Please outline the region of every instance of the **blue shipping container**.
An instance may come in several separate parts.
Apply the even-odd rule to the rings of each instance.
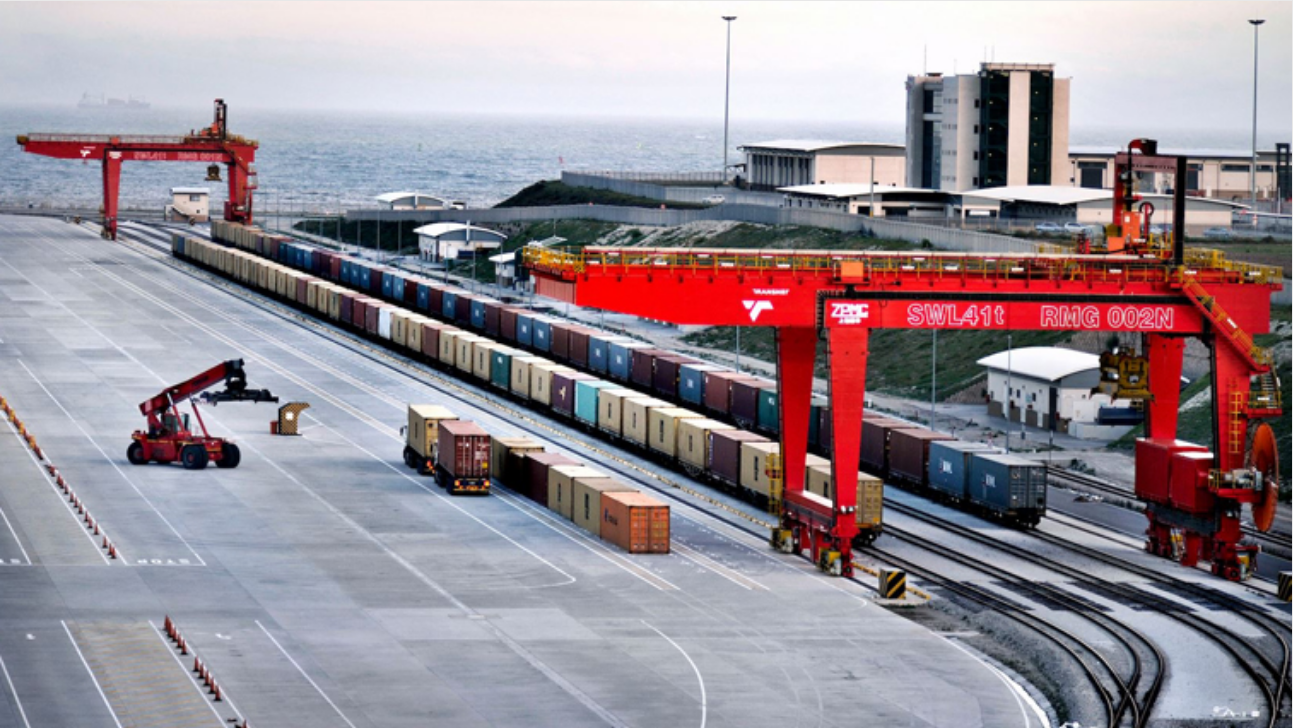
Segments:
[[[428,285],[420,282],[417,286],[417,296],[416,307],[421,310],[426,311],[430,309],[430,289]]]
[[[931,488],[958,500],[966,498],[966,486],[968,481],[969,461],[972,453],[978,452],[985,453],[992,452],[993,448],[984,443],[950,440],[930,442],[927,469],[928,480]]]
[[[388,271],[382,273],[382,288],[381,292],[384,297],[392,297],[394,288],[394,274]]]
[[[532,346],[533,320],[533,314],[524,314],[518,313],[516,321],[516,339],[517,343],[527,346]]]
[[[609,360],[608,372],[613,378],[626,382],[631,379],[632,365],[631,350],[638,348],[644,348],[650,346],[642,342],[628,341],[610,342],[609,349]]]
[[[681,399],[692,404],[699,404],[703,403],[704,379],[703,372],[722,370],[720,366],[708,364],[682,364],[679,369],[679,375],[678,394]]]
[[[486,299],[476,299],[471,302],[470,315],[470,322],[472,327],[478,330],[482,330],[485,328],[486,310],[485,305]]]
[[[575,416],[580,420],[590,424],[596,424],[598,412],[598,398],[600,390],[606,389],[619,388],[620,385],[607,381],[595,379],[579,380],[575,382]]]
[[[626,337],[615,335],[590,335],[588,342],[588,367],[594,371],[601,373],[608,373],[610,358],[610,343],[618,341],[628,341]]]
[[[533,327],[532,346],[540,351],[549,352],[551,349],[551,319],[544,317],[534,317],[532,320]]]
[[[457,292],[455,291],[445,290],[442,297],[442,306],[441,315],[451,322],[454,320],[456,306]]]

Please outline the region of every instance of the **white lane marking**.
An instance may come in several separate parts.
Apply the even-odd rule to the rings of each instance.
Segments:
[[[81,523],[80,517],[73,509],[71,504],[58,489],[52,479],[45,477],[43,478],[72,518],[77,521],[79,527]],[[90,531],[82,527],[78,529],[83,533],[106,564],[111,565],[112,561],[96,541]],[[24,446],[22,450],[26,452],[38,470],[44,476],[45,471],[33,454]],[[15,437],[20,437],[16,428],[6,419],[5,420]],[[119,557],[122,552],[118,549]],[[100,529],[103,532],[102,525]]]
[[[701,699],[701,716],[700,727],[705,728],[707,720],[707,698],[705,686],[702,674],[695,663],[685,650],[674,640],[657,628],[644,620],[639,620],[646,626],[653,630],[677,649],[688,662],[695,674],[699,684]]]
[[[206,692],[197,682],[192,671],[179,658],[161,630],[149,619],[148,624],[152,630],[158,637],[167,652],[186,675],[199,694],[202,701],[206,703],[216,717],[218,722],[223,728],[227,722],[224,716],[219,713],[212,701],[207,698]],[[226,690],[222,687],[220,693],[221,701],[227,703],[238,719],[244,718],[228,695]],[[189,649],[193,652],[195,659],[200,657],[190,645]]]
[[[745,576],[737,571],[726,566],[690,547],[675,540],[673,544],[674,550],[682,557],[694,563],[698,566],[716,574],[747,590],[758,589],[768,591],[768,587],[755,580]]]
[[[356,728],[354,724],[290,654],[283,647],[258,619],[254,622],[270,640],[280,652],[298,671],[343,720],[351,728]]]
[[[48,396],[77,428],[121,477],[138,495],[199,562],[203,566],[207,566],[205,561],[135,483],[99,445],[72,415],[27,366],[23,360],[19,359],[19,363]],[[123,563],[129,563],[123,559]]]
[[[75,639],[70,630],[65,620],[59,621],[73,646],[109,712],[117,728],[123,728],[122,724],[116,714]]]
[[[955,641],[934,633],[938,637],[949,643],[954,647],[981,664],[1000,680],[1005,685],[1017,704],[1024,720],[1025,728],[1029,728],[1033,725],[1028,712],[1029,708],[1034,712],[1040,725],[1044,728],[1050,728],[1049,721],[1045,714],[1023,687],[1011,679],[1000,670],[966,649]]]
[[[28,566],[33,565],[30,557],[23,546],[17,534],[3,509],[0,509],[0,519],[3,519],[14,540],[18,545]]]
[[[26,728],[32,728],[26,715],[20,699],[6,665],[2,657],[0,657],[0,671],[3,671],[5,679],[14,698],[16,706]]]

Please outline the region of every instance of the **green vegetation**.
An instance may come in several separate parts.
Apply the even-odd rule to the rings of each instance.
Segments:
[[[421,226],[421,223],[410,222],[370,221],[349,221],[333,218],[304,220],[298,222],[293,225],[294,230],[339,241],[345,244],[380,250],[390,254],[416,254],[418,250],[418,239],[413,230]]]
[[[933,339],[931,331],[905,330],[874,330],[870,338],[867,373],[867,390],[914,398],[928,398],[931,384],[931,358]],[[1005,345],[1004,334],[996,331],[940,331],[938,335],[937,380],[937,399],[942,400],[967,388],[982,378],[982,368],[976,364],[978,359],[1002,350]],[[766,327],[741,327],[742,356],[770,362],[776,361],[773,329]],[[735,351],[735,327],[711,327],[682,337],[686,343],[729,352]],[[1012,334],[1013,347],[1048,346],[1067,341],[1069,332],[1043,332],[1021,331]],[[817,369],[818,377],[828,376],[825,361],[825,342],[818,342]]]
[[[669,209],[699,209],[706,206],[700,204],[677,202],[664,202],[651,198],[633,196],[606,190],[572,186],[554,180],[537,182],[523,189],[494,207],[501,208],[532,207],[557,205],[594,204],[614,206],[659,208],[663,205]]]

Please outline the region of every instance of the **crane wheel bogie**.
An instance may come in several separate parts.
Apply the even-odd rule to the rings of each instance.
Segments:
[[[240,450],[234,443],[226,442],[222,445],[220,458],[215,461],[217,468],[230,469],[235,468],[239,465],[241,458]]]
[[[144,451],[143,445],[137,441],[132,441],[127,450],[127,458],[130,463],[134,465],[146,465],[149,460]]]
[[[195,444],[184,446],[180,454],[180,459],[185,469],[196,470],[205,468],[209,461],[209,456],[204,446]]]

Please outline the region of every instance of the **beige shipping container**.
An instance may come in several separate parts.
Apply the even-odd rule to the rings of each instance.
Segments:
[[[395,345],[401,348],[406,348],[408,324],[408,315],[407,311],[401,308],[393,308],[391,312],[391,334],[390,339]]]
[[[446,326],[441,331],[439,338],[439,359],[444,365],[451,366],[455,365],[457,350],[457,340],[459,336],[466,333],[458,329],[452,327]]]
[[[419,314],[410,314],[408,317],[405,344],[406,348],[416,354],[422,353],[422,336],[423,326],[429,319]]]
[[[766,473],[767,461],[767,456],[779,454],[780,443],[770,442],[742,442],[741,447],[741,486],[748,490],[768,498],[774,497],[770,490],[770,481]],[[774,496],[780,498],[779,492]]]
[[[511,363],[511,384],[510,388],[513,393],[528,399],[531,395],[531,369],[533,365],[552,364],[550,360],[541,357],[527,356],[513,356]]]
[[[597,422],[599,429],[620,436],[622,432],[623,408],[625,399],[640,398],[641,393],[627,389],[609,389],[598,392],[598,407]]]
[[[857,522],[859,526],[874,528],[881,524],[883,508],[883,483],[881,479],[863,472],[857,472]],[[827,499],[832,499],[832,472],[831,465],[811,465],[807,470],[806,491]]]
[[[443,406],[433,405],[419,405],[409,404],[408,409],[408,423],[406,431],[408,447],[421,458],[433,459],[434,451],[438,438],[438,426],[441,421],[459,419],[452,412]]]
[[[318,311],[318,293],[320,285],[320,281],[316,280],[310,280],[307,284],[307,297],[306,304],[309,309]]]
[[[572,368],[559,364],[550,363],[532,365],[530,371],[530,399],[547,406],[551,404],[552,384],[552,375],[557,372],[573,372]]]
[[[497,350],[505,348],[500,344],[488,339],[483,339],[473,343],[473,352],[472,375],[486,384],[490,381],[490,369],[492,357]]]
[[[572,522],[594,535],[600,537],[602,514],[601,499],[604,492],[637,492],[635,488],[611,478],[598,478],[578,477],[573,480]]]
[[[607,474],[592,468],[582,465],[554,465],[548,469],[548,505],[549,509],[564,516],[567,520],[572,520],[573,488],[573,482],[575,478],[608,478]]]
[[[506,459],[509,452],[544,452],[544,445],[528,437],[516,437],[500,438],[496,437],[491,439],[491,450],[490,471],[495,479],[501,480],[504,474]],[[504,483],[514,490],[519,490],[520,486],[516,484],[510,484]]]
[[[672,407],[650,409],[648,415],[648,448],[671,458],[677,458],[679,422],[684,419],[699,419],[704,417],[700,414],[682,408]]]
[[[705,418],[680,419],[678,423],[677,446],[677,459],[684,464],[703,471],[708,467],[709,433],[715,430],[731,430],[736,428],[728,424]]]
[[[469,373],[473,372],[475,344],[488,341],[482,337],[464,331],[456,338],[456,349],[455,366],[460,370]]]
[[[650,420],[649,413],[653,408],[669,408],[670,404],[661,400],[644,396],[623,399],[622,403],[621,436],[625,439],[645,447],[647,446]]]
[[[335,284],[327,283],[328,308],[327,312],[329,317],[334,320],[339,320],[341,309],[341,288]]]

